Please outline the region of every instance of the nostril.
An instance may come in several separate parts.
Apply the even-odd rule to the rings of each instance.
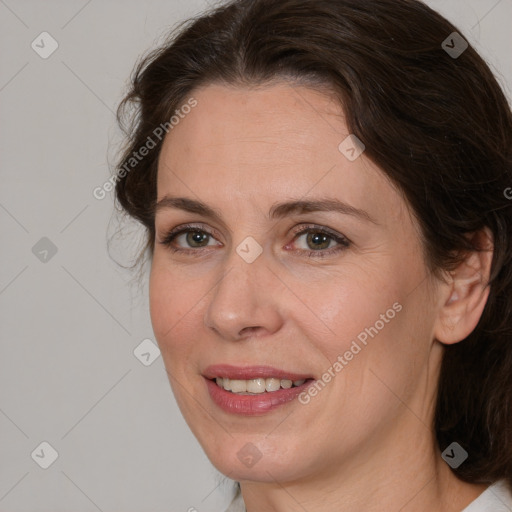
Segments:
[[[239,334],[242,335],[248,333],[252,333],[254,331],[259,329],[259,327],[255,326],[257,327],[246,327],[241,330]]]

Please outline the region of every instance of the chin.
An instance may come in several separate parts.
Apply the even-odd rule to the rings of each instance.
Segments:
[[[274,483],[277,481],[281,482],[297,480],[307,475],[308,471],[304,457],[300,456],[301,450],[297,447],[285,446],[279,438],[273,442],[261,434],[261,441],[257,441],[254,436],[240,434],[232,437],[224,436],[225,442],[220,444],[216,443],[212,445],[201,443],[204,450],[210,461],[218,471],[231,479],[239,481],[249,481]]]

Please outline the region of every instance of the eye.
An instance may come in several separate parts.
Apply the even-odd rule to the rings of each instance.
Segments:
[[[214,241],[214,234],[202,228],[192,225],[183,225],[174,229],[167,233],[160,243],[175,252],[198,252],[195,250],[211,246],[220,245],[217,243],[209,243]]]
[[[298,251],[304,251],[311,257],[324,257],[344,250],[350,246],[350,241],[342,235],[332,232],[328,229],[312,225],[305,228],[296,233],[295,232],[294,243],[302,238],[303,242],[302,246]]]
[[[295,230],[293,241],[291,245],[295,245],[302,237],[302,247],[290,249],[300,253],[304,253],[310,257],[325,257],[342,251],[350,246],[350,241],[344,236],[325,228],[314,225],[307,226],[299,226],[299,230]],[[176,227],[166,234],[164,238],[158,242],[167,247],[173,252],[186,253],[193,255],[199,255],[204,248],[223,245],[216,240],[215,234],[204,228],[189,224]],[[289,249],[290,243],[284,248]]]

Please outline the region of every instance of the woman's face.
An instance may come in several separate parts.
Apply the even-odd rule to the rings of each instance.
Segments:
[[[285,82],[261,88],[237,88],[220,85],[203,86],[192,94],[198,103],[167,135],[160,155],[157,189],[156,237],[150,283],[151,319],[175,396],[186,421],[215,466],[234,480],[289,481],[355,466],[403,443],[432,433],[425,427],[432,415],[441,349],[432,341],[439,300],[423,259],[418,227],[404,200],[379,169],[347,139],[348,134],[340,105],[325,94]],[[189,229],[173,237],[169,232]]]

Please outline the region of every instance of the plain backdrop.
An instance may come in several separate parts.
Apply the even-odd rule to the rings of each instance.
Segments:
[[[92,191],[107,180],[120,136],[113,115],[136,59],[169,31],[177,22],[208,8],[207,0],[45,0],[0,0],[0,220],[1,238],[0,295],[0,512],[95,512],[184,512],[193,507],[200,512],[220,512],[227,506],[227,487],[208,461],[183,420],[173,398],[162,361],[156,352],[148,312],[147,285],[130,281],[134,276],[110,259],[106,242],[114,230],[112,193],[98,201]],[[450,19],[491,65],[510,98],[512,86],[511,36],[512,0],[431,0],[426,2]],[[128,263],[138,247],[137,230],[111,249],[117,261]]]

